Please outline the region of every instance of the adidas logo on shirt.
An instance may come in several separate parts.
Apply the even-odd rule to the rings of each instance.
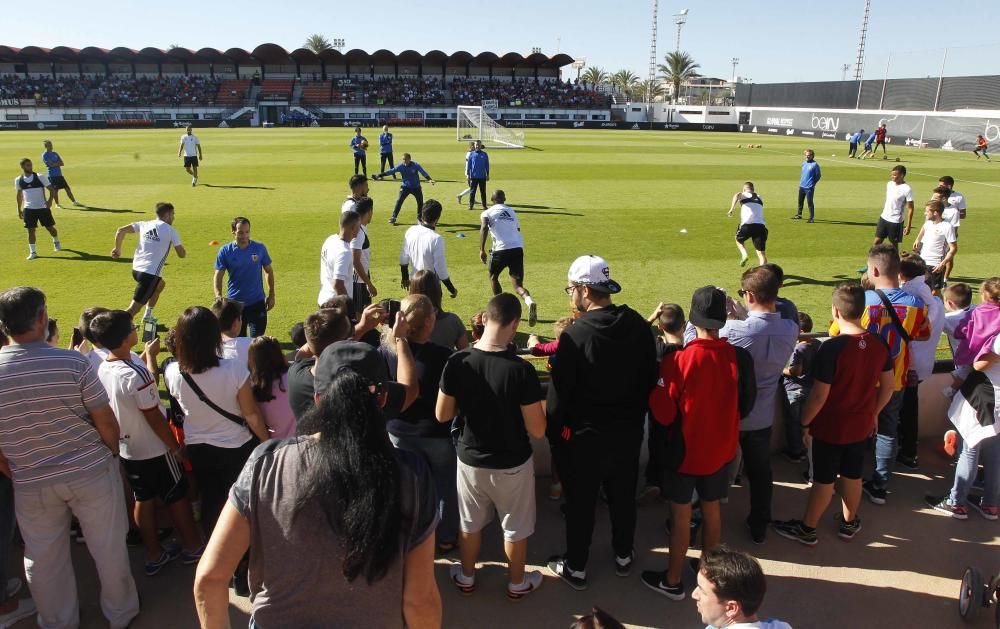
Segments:
[[[157,230],[154,228],[144,234],[144,238],[148,241],[160,242],[160,239]]]

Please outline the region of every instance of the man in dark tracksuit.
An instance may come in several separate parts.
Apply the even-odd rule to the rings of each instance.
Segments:
[[[587,589],[586,568],[594,524],[594,513],[600,486],[605,486],[611,520],[616,573],[627,577],[634,563],[633,545],[636,519],[636,488],[647,401],[657,377],[655,349],[646,319],[626,306],[613,305],[611,296],[622,289],[611,279],[607,263],[599,256],[581,256],[570,268],[566,290],[574,307],[583,314],[561,335],[553,366],[547,401],[548,434],[566,499],[566,554],[550,558],[548,568],[576,590]]]

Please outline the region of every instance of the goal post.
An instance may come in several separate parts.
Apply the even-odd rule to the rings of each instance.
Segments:
[[[501,125],[490,117],[482,106],[457,106],[457,141],[466,142],[480,140],[489,148],[525,148],[523,131],[510,129]]]

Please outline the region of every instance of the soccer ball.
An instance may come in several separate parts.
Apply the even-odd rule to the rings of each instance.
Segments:
[[[368,148],[369,144],[367,140],[362,140],[360,144],[360,146],[361,148],[366,150]]]
[[[741,143],[737,148],[742,148],[742,147]]]

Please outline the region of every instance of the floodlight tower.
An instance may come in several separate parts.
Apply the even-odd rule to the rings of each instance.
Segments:
[[[652,5],[651,39],[650,48],[647,86],[646,90],[647,108],[647,120],[652,127],[653,109],[653,89],[656,80],[657,62],[658,19],[658,0],[653,0]]]
[[[674,22],[677,27],[676,47],[674,51],[680,53],[680,37],[682,28],[686,22],[689,11],[688,9],[682,9],[679,13],[674,15]]]
[[[865,47],[869,23],[871,0],[865,0],[865,5],[862,24],[860,32],[854,79],[860,82],[862,79],[865,56]]]
[[[732,83],[735,84],[737,79],[736,68],[740,61],[738,57],[731,58],[731,63],[733,67],[732,79]]]
[[[842,74],[842,81],[846,81],[846,77],[847,73],[850,68],[850,64],[844,64],[841,66]]]

